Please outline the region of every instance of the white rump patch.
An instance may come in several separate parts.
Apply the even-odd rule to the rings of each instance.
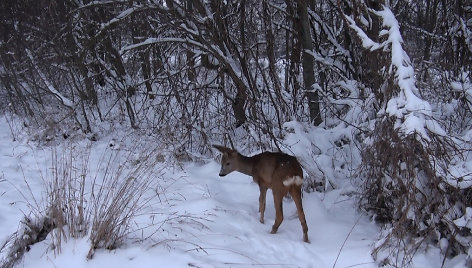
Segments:
[[[298,176],[292,176],[294,177],[290,177],[286,178],[283,182],[283,185],[288,186],[295,184],[296,185],[302,185],[303,181],[302,177]]]

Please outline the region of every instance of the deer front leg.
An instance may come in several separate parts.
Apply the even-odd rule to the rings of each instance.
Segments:
[[[262,187],[264,186],[259,185],[260,190],[259,203],[260,221],[262,223],[264,223],[264,215],[266,204],[266,197],[267,187]]]

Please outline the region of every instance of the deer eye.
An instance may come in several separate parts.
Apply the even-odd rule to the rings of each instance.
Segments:
[[[227,161],[226,166],[229,166],[231,164],[228,162]]]

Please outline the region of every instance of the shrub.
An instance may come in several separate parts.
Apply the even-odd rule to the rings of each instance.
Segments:
[[[423,140],[415,132],[405,136],[398,129],[394,129],[393,119],[384,119],[376,126],[371,142],[363,152],[362,174],[365,179],[361,205],[366,209],[374,213],[377,222],[386,223],[386,232],[374,251],[374,257],[382,254],[389,253],[382,261],[391,265],[402,266],[409,264],[415,253],[424,242],[433,243],[439,246],[445,256],[452,256],[469,251],[472,240],[470,229],[462,227],[458,220],[465,215],[467,208],[472,206],[471,191],[470,187],[462,189],[453,185],[448,179],[449,175],[447,167],[455,158],[454,154],[459,153],[452,141],[431,133],[432,140],[428,142]]]

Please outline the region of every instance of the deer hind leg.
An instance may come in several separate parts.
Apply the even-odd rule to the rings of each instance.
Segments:
[[[301,187],[294,186],[290,188],[290,193],[296,205],[297,209],[298,216],[301,223],[302,228],[303,232],[303,241],[309,243],[308,234],[308,229],[302,204],[301,191]]]
[[[282,203],[283,195],[279,194],[281,193],[275,192],[273,190],[274,199],[274,203],[276,214],[276,218],[274,224],[272,228],[271,233],[274,234],[276,233],[279,227],[283,220],[283,208]]]
[[[266,204],[266,197],[267,187],[259,186],[260,190],[259,203],[260,221],[262,223],[264,223],[264,215]]]

